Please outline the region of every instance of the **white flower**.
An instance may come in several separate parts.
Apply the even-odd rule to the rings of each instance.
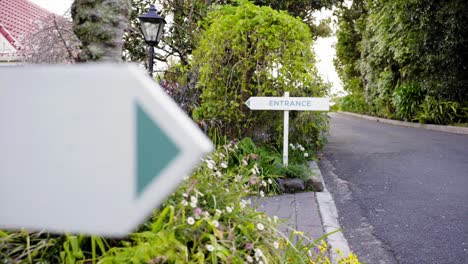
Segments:
[[[295,146],[292,144],[290,144],[291,149],[294,150],[295,150]]]
[[[278,217],[277,216],[273,216],[273,221],[276,223],[278,221]]]
[[[213,222],[212,223],[215,228],[219,227],[219,222],[217,220],[213,220]]]
[[[246,206],[246,204],[242,202],[240,202],[239,205],[241,209],[245,208]]]
[[[187,222],[189,225],[193,225],[195,223],[195,219],[193,217],[189,217],[187,218]]]
[[[266,188],[267,184],[263,179],[262,182],[261,182],[263,186],[265,186]]]
[[[248,164],[247,160],[243,159],[242,161],[243,165],[247,166]]]
[[[304,157],[308,157],[309,155],[306,151],[304,154]]]
[[[195,203],[199,202],[198,201],[197,197],[193,196],[190,197],[191,202]]]
[[[228,166],[227,162],[222,162],[221,165],[222,168],[227,168]]]
[[[215,173],[217,177],[222,177],[222,173],[220,171],[216,171],[216,173]]]
[[[257,172],[254,167],[253,169],[252,167],[251,171],[255,176],[257,173]]]
[[[264,264],[264,262],[260,260],[258,263],[259,264]]]
[[[273,241],[273,247],[276,249],[280,248],[279,247],[279,242],[275,241],[274,243]]]
[[[263,230],[265,229],[263,228],[265,228],[263,224],[259,223],[258,223],[256,227],[258,228],[256,229]]]
[[[268,180],[269,185],[270,184],[272,184],[272,181],[270,177]]]
[[[263,253],[261,249],[257,248],[253,250],[255,251],[255,257],[257,260],[258,261],[263,255]]]
[[[260,191],[260,196],[263,197],[265,196],[263,191]]]
[[[197,203],[193,202],[191,202],[190,205],[192,208],[196,208],[197,207]]]
[[[203,214],[204,212],[205,217],[210,217],[210,215],[208,211],[204,211]]]
[[[183,199],[182,204],[183,206],[187,206],[188,205],[188,201],[184,200]]]
[[[188,196],[188,194],[184,193],[182,193],[182,196],[185,198],[189,197]]]
[[[214,168],[216,164],[214,160],[207,160],[204,162],[206,162],[209,169],[213,169]]]
[[[253,263],[253,259],[249,254],[246,258],[246,261],[249,263]]]
[[[227,205],[226,210],[229,214],[230,213],[232,212],[232,208],[228,206]]]
[[[258,174],[259,173],[260,173],[259,169],[257,165],[258,164],[254,164],[254,168]]]
[[[210,252],[212,252],[214,250],[214,246],[210,244],[208,244],[207,246],[206,244],[206,249]]]
[[[218,209],[216,209],[215,212],[215,214],[219,216],[220,215],[222,214],[222,211]]]

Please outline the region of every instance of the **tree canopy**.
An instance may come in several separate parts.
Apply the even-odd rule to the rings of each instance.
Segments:
[[[346,90],[356,96],[364,96],[370,112],[387,117],[400,116],[412,120],[424,102],[452,102],[464,105],[468,100],[468,67],[467,63],[468,47],[467,37],[468,27],[467,21],[468,11],[466,2],[462,0],[437,1],[433,0],[406,0],[384,1],[356,0],[351,7],[341,6],[339,12],[337,55],[335,63]],[[402,107],[408,109],[408,104],[414,104],[412,113],[402,114]],[[402,96],[408,97],[403,101]]]

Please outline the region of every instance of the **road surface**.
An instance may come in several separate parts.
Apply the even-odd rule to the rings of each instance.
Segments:
[[[431,263],[468,264],[468,136],[392,125],[332,113],[329,142],[324,151],[319,164],[327,186],[334,198],[339,212],[340,221],[351,248],[366,263],[379,263],[426,264]]]

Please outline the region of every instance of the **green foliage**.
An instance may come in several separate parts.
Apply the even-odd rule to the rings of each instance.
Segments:
[[[190,56],[197,45],[197,36],[201,29],[199,24],[206,17],[207,11],[217,5],[236,4],[239,0],[219,0],[203,1],[181,0],[167,0],[162,2],[162,8],[156,7],[167,17],[172,16],[173,22],[165,25],[165,33],[160,43],[156,48],[155,59],[166,63],[171,55],[179,58],[181,64],[185,66],[189,64]],[[276,10],[282,10],[286,11],[294,17],[299,16],[310,28],[315,36],[326,36],[330,34],[329,20],[322,20],[317,26],[313,12],[325,8],[330,9],[334,4],[342,2],[342,0],[326,0],[316,1],[294,0],[275,0],[273,1],[257,0],[253,2],[260,6],[269,6]],[[123,58],[129,61],[140,62],[147,67],[148,54],[147,50],[147,46],[140,31],[138,17],[141,14],[146,13],[150,4],[154,4],[153,0],[131,0],[132,11],[130,18],[130,24],[124,36],[124,47]]]
[[[43,263],[60,263],[60,246],[62,242],[62,238],[61,237],[42,232],[34,233],[30,233],[23,230],[19,232],[4,232],[0,230],[0,263],[37,263],[46,260],[48,261]]]
[[[282,164],[283,160],[282,153],[275,148],[264,146],[258,146],[249,138],[244,138],[239,142],[236,154],[232,156],[233,160],[228,163],[237,166],[242,165],[247,165],[253,162],[258,165],[259,170],[263,173],[263,177],[270,182],[274,182],[273,180],[278,177],[299,178],[304,179],[310,174],[310,170],[308,168],[308,161],[314,157],[299,143],[294,144],[290,142],[288,155],[289,159],[289,165],[284,168]],[[268,190],[276,193],[280,192],[275,185]]]
[[[396,89],[393,94],[392,104],[393,104],[396,110],[396,114],[398,117],[407,121],[412,121],[416,119],[416,113],[419,111],[421,103],[424,101],[425,93],[418,84],[411,83],[409,84],[405,84],[399,85]]]
[[[432,0],[423,1],[419,0],[374,1],[366,0],[353,1],[352,7],[340,6],[338,13],[339,20],[337,34],[338,39],[335,65],[346,90],[352,94],[364,94],[370,114],[391,118],[395,117],[410,120],[420,116],[422,122],[449,122],[454,113],[451,107],[446,107],[447,104],[455,107],[452,102],[457,102],[462,105],[466,104],[468,97],[466,90],[468,75],[465,64],[468,50],[468,35],[464,33],[468,31],[466,5],[465,1],[459,0],[440,1]],[[435,105],[448,111],[443,121],[438,118],[430,118],[428,113],[416,115],[418,108],[433,109]],[[426,93],[431,99],[427,99],[422,106]],[[410,86],[398,86],[404,84]]]
[[[462,107],[459,102],[447,101],[439,101],[434,98],[430,96],[426,96],[421,106],[421,110],[417,113],[417,117],[420,123],[430,123],[442,125],[446,125],[459,122],[468,122],[468,107]]]
[[[268,164],[277,162],[275,153],[256,146],[251,139],[244,139],[239,142],[232,142],[219,148],[210,156],[193,173],[154,213],[150,220],[129,236],[121,240],[105,240],[101,238],[78,235],[55,236],[45,233],[28,233],[24,232],[10,233],[0,231],[0,262],[5,263],[187,263],[244,263],[254,261],[268,263],[330,263],[327,254],[327,245],[322,241],[325,236],[313,239],[298,231],[293,231],[289,239],[278,230],[279,221],[255,210],[251,203],[250,197],[257,195],[261,196],[274,189],[275,181],[265,175],[267,170],[261,164]],[[344,259],[354,261],[348,263],[359,263],[355,255],[351,255]],[[296,170],[292,166],[289,171]]]
[[[341,104],[341,109],[342,111],[353,112],[357,113],[364,114],[368,113],[368,105],[365,100],[362,96],[356,95],[351,94],[344,97],[343,98]]]
[[[276,218],[270,218],[264,214],[256,211],[250,205],[250,200],[247,196],[262,193],[267,182],[252,153],[258,149],[250,139],[245,139],[238,143],[231,143],[218,149],[170,198],[154,215],[153,219],[144,226],[139,232],[135,233],[119,247],[114,247],[101,259],[99,263],[245,263],[253,260],[271,263],[282,263],[287,259],[292,263],[326,263],[327,259],[323,252],[308,254],[309,250],[316,246],[327,247],[319,240],[312,240],[304,236],[299,232],[293,232],[291,239],[299,240],[295,246],[279,232]],[[250,153],[245,156],[241,153]]]
[[[325,94],[326,86],[322,84],[314,64],[315,59],[310,49],[311,44],[311,36],[305,24],[283,12],[279,12],[267,7],[259,7],[248,2],[242,1],[238,6],[227,5],[218,7],[210,13],[205,24],[206,30],[201,37],[199,45],[193,54],[193,66],[199,70],[199,76],[198,89],[202,90],[201,99],[201,105],[193,114],[195,120],[209,124],[216,124],[221,132],[231,138],[246,136],[271,140],[280,138],[282,122],[280,113],[272,111],[252,111],[244,104],[250,96],[280,96],[286,91],[291,91],[292,96],[321,96]],[[291,123],[295,122],[295,118],[291,116]]]
[[[360,57],[360,52],[357,47],[362,39],[362,34],[359,25],[360,20],[365,16],[366,11],[362,0],[357,0],[352,2],[352,7],[348,8],[342,5],[338,10],[337,14],[339,18],[338,23],[338,28],[336,34],[337,38],[336,51],[336,57],[334,60],[334,64],[338,74],[343,83],[344,90],[350,93],[362,93],[364,85],[363,85],[358,65],[358,61]]]
[[[329,118],[327,114],[323,113],[314,113],[306,111],[302,112],[300,111],[295,113],[293,113],[295,117],[291,120],[290,125],[289,137],[309,150],[314,154],[318,151],[324,147],[327,142],[327,133],[329,126]],[[281,145],[279,141],[278,140],[278,145]]]
[[[309,168],[305,165],[295,164],[291,164],[286,167],[280,166],[282,167],[278,167],[275,171],[275,174],[280,175],[287,178],[298,178],[303,180],[307,180],[310,176],[312,172],[310,168]]]

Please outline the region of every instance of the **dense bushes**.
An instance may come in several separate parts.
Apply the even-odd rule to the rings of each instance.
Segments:
[[[368,106],[363,97],[358,95],[351,94],[342,98],[340,110],[344,111],[353,112],[357,113],[364,114],[368,113]]]
[[[338,13],[339,19],[337,35],[338,39],[335,65],[347,91],[353,95],[353,101],[359,101],[355,97],[361,96],[368,105],[368,113],[383,117],[442,124],[458,122],[466,122],[466,107],[468,100],[468,72],[465,67],[468,56],[468,35],[463,32],[468,32],[466,2],[462,0],[439,1],[433,0],[411,0],[383,1],[355,0],[350,8],[341,5]],[[428,112],[437,110],[436,114]],[[441,109],[448,112],[441,113]]]
[[[250,96],[282,96],[285,91],[290,91],[292,96],[324,96],[328,87],[322,83],[314,64],[315,59],[311,51],[312,37],[307,26],[298,19],[292,17],[286,13],[276,11],[268,7],[259,7],[244,1],[238,6],[225,5],[217,8],[209,14],[207,21],[204,25],[206,29],[200,37],[199,44],[193,54],[193,66],[199,73],[197,87],[201,94],[200,106],[193,113],[195,120],[208,125],[212,129],[216,129],[230,138],[247,136],[273,143],[281,140],[282,113],[273,111],[252,111],[244,104]],[[294,113],[290,117],[293,133],[301,134],[300,143],[315,150],[323,144],[323,131],[326,127],[326,118],[319,114],[304,113],[300,114]]]
[[[410,121],[417,120],[416,115],[420,109],[420,106],[424,99],[425,93],[418,84],[404,84],[398,86],[393,93],[392,103],[394,106],[396,111],[396,115],[400,118],[404,120]]]

